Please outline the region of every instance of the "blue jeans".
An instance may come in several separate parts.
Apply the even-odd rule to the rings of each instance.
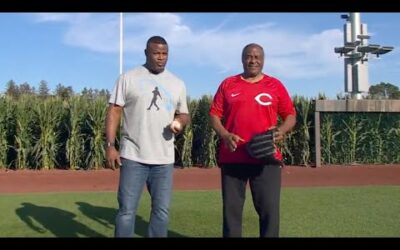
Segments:
[[[169,217],[169,208],[172,190],[173,168],[173,164],[159,165],[153,165],[145,164],[122,158],[121,157],[122,165],[120,169],[120,174],[118,196],[119,209],[116,218],[115,237],[133,237],[135,229],[135,220],[137,209],[142,192],[146,183],[146,185],[151,197],[151,212],[148,230],[148,237],[167,237]]]

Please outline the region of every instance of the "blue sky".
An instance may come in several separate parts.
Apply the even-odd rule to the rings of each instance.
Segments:
[[[314,97],[323,92],[331,98],[344,91],[344,72],[343,59],[334,53],[334,47],[343,46],[343,28],[344,20],[340,18],[341,13],[124,13],[124,71],[141,64],[145,61],[144,49],[147,39],[154,34],[166,37],[170,47],[167,68],[185,81],[189,96],[196,98],[204,94],[214,94],[222,80],[227,77],[242,72],[241,51],[246,44],[254,42],[263,46],[265,51],[265,60],[264,73],[277,77],[284,83],[291,95]],[[52,91],[59,82],[66,86],[72,86],[75,92],[79,92],[85,87],[111,90],[119,73],[119,13],[0,13],[0,91],[4,92],[8,81],[12,79],[18,84],[26,82],[37,89],[41,80],[46,80]],[[396,47],[393,51],[378,58],[371,56],[369,62],[369,77],[371,85],[387,81],[400,87],[400,13],[361,13],[361,22],[368,24],[368,31],[371,36],[369,43]]]

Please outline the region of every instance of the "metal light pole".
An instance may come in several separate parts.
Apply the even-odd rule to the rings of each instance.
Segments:
[[[368,70],[368,59],[369,53],[374,54],[378,57],[382,54],[388,53],[394,49],[394,47],[382,46],[375,44],[368,44],[368,40],[370,37],[367,31],[367,25],[361,23],[360,13],[349,13],[349,15],[341,15],[342,18],[346,20],[344,27],[344,47],[335,47],[334,51],[344,57],[345,81],[345,92],[350,93],[352,99],[362,99],[362,95],[368,93],[369,89]]]

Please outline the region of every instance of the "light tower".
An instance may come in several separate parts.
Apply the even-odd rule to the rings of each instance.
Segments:
[[[369,54],[373,54],[377,57],[382,54],[388,53],[394,49],[394,47],[388,46],[381,46],[377,44],[368,44],[368,40],[370,37],[367,31],[367,25],[361,23],[360,17],[360,13],[349,13],[349,15],[341,15],[341,17],[347,21],[344,25],[344,47],[335,47],[334,52],[344,56],[345,84],[345,92],[350,94],[352,99],[362,99],[362,95],[368,93],[369,89],[368,70],[368,60]]]

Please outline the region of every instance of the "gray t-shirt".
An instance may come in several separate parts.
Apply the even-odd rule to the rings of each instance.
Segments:
[[[186,97],[186,89],[183,81],[165,69],[164,71],[158,74],[151,74],[145,66],[140,66],[121,75],[116,82],[110,98],[109,103],[115,104],[123,107],[123,124],[121,133],[120,148],[120,156],[124,158],[147,164],[169,164],[174,163],[175,156],[174,151],[174,135],[168,127],[173,120],[175,113],[188,113]]]

